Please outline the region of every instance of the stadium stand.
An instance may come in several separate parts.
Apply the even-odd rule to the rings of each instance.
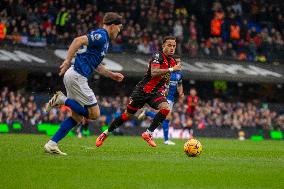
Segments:
[[[5,0],[0,2],[0,39],[13,44],[19,44],[31,46],[57,46],[66,47],[75,36],[85,34],[89,29],[100,26],[102,20],[103,12],[113,10],[118,11],[125,19],[124,30],[112,45],[112,51],[117,52],[128,51],[149,54],[158,50],[159,44],[162,36],[172,34],[177,37],[179,41],[177,51],[191,57],[205,57],[221,59],[227,58],[232,59],[265,62],[278,62],[283,56],[284,41],[283,43],[284,28],[283,1],[278,1],[268,2],[267,0],[257,1],[242,0],[192,1],[182,1],[160,0],[153,1],[147,0],[143,1],[135,0],[131,1],[123,0],[101,1],[91,0],[82,2],[77,0],[55,1],[31,1],[23,0],[13,1]]]
[[[203,100],[197,108],[193,121],[186,112],[187,108],[186,102],[177,102],[173,116],[172,127],[179,129],[185,127],[195,127],[199,129],[203,129],[207,127],[211,127],[228,128],[240,130],[247,127],[268,130],[277,130],[284,129],[284,115],[280,114],[272,110],[262,103],[255,101],[246,102],[246,103],[237,101],[227,102],[217,98],[210,100]],[[32,127],[40,123],[60,123],[65,117],[71,113],[69,108],[65,107],[61,107],[60,109],[55,109],[49,113],[45,113],[43,104],[36,103],[35,97],[19,91],[11,91],[6,87],[1,90],[0,107],[0,123],[13,124],[11,123],[18,122],[27,124]],[[98,120],[106,119],[105,121],[107,125],[114,117],[122,112],[128,101],[127,96],[117,97],[108,97],[98,96],[98,101],[101,108],[101,116]],[[138,127],[137,120],[124,124],[128,127]],[[148,119],[141,123],[141,127],[145,127],[150,123]]]

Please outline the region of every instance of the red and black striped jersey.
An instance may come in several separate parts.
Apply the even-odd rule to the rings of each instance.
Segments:
[[[175,60],[171,57],[167,57],[164,53],[160,52],[156,52],[158,53],[154,53],[149,63],[148,69],[142,81],[140,81],[137,85],[140,89],[142,88],[145,93],[147,93],[162,92],[165,88],[165,86],[169,84],[170,76],[170,72],[168,72],[162,75],[156,77],[152,77],[151,74],[151,67],[158,66],[161,68],[159,69],[167,69],[175,66],[176,64]]]

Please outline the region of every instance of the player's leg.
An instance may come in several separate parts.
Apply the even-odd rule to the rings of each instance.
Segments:
[[[83,118],[81,122],[79,123],[77,127],[77,131],[75,132],[77,132],[77,136],[78,138],[82,138],[83,135],[86,136],[86,132],[88,131],[89,123],[88,119],[84,118]]]
[[[165,120],[163,121],[162,125],[164,137],[164,143],[167,144],[168,144],[169,140],[169,136],[168,138],[169,133],[169,129],[170,117],[169,119],[170,115],[170,112],[169,114]]]
[[[89,120],[87,119],[83,119],[82,124],[81,131],[83,136],[87,136],[87,133],[89,129]]]
[[[189,139],[195,138],[194,137],[194,131],[192,127],[190,130],[189,128]]]
[[[163,122],[162,126],[163,130],[164,138],[164,144],[169,145],[175,145],[175,143],[173,141],[169,140],[169,126],[172,118],[171,111]]]
[[[59,129],[51,139],[45,144],[44,148],[46,152],[54,154],[67,155],[67,154],[62,152],[58,147],[58,142],[64,138],[69,132],[69,131],[79,123],[80,123],[83,117],[77,114],[76,112],[72,111],[72,115],[73,116],[69,117],[62,122]]]
[[[95,120],[100,116],[100,109],[98,105],[97,104],[93,106],[87,106],[88,108],[88,119]]]
[[[114,131],[116,128],[120,127],[123,123],[132,118],[138,109],[138,108],[134,110],[133,108],[129,109],[129,104],[127,107],[127,110],[115,119],[114,119],[110,125],[110,127],[99,136],[96,141],[96,146],[99,147],[103,144],[104,141],[110,133]]]
[[[99,136],[96,141],[96,146],[98,147],[102,145],[104,141],[110,133],[114,131],[116,128],[120,127],[123,123],[132,118],[139,108],[140,109],[145,103],[145,96],[140,92],[136,90],[135,89],[131,95],[129,104],[127,106],[127,110],[115,119],[114,119],[110,125],[110,127]]]
[[[82,138],[82,123],[80,123],[77,127],[76,133],[77,131],[77,136],[78,138]]]
[[[49,111],[53,108],[61,106],[59,105],[64,105],[66,99],[67,99],[66,97],[61,91],[57,91],[49,101],[46,105],[45,109],[46,111],[47,112],[51,112]]]
[[[71,110],[82,116],[87,117],[88,117],[88,109],[85,107],[84,107],[75,100],[69,97],[68,99],[61,91],[58,91],[51,99],[47,104],[46,107],[46,112],[49,112],[52,108],[57,107],[61,105],[65,105],[71,108]]]
[[[188,112],[189,114],[189,115],[190,120],[191,118],[192,124],[194,120],[195,108],[193,107],[192,106]],[[194,138],[194,125],[193,123],[192,125],[188,130],[189,135],[189,139],[190,139]]]
[[[165,97],[161,94],[157,94],[152,96],[154,98],[150,99],[149,98],[149,102],[147,102],[152,108],[157,109],[159,110],[155,117],[154,118],[150,126],[147,130],[147,131],[142,134],[142,137],[150,146],[155,147],[156,147],[156,145],[152,138],[152,135],[155,129],[162,124],[162,123],[166,118],[170,111],[169,105]]]
[[[175,145],[175,143],[170,140],[169,139],[169,128],[170,122],[172,117],[171,114],[173,107],[174,102],[170,100],[168,100],[170,111],[170,112],[167,116],[165,120],[164,120],[162,125],[164,137],[164,144],[169,145]]]
[[[74,71],[73,66],[67,70],[64,76],[64,83],[67,93],[67,97],[61,92],[57,92],[57,94],[51,99],[47,105],[47,110],[52,107],[64,104],[68,106],[72,109],[72,116],[63,121],[59,129],[49,142],[48,141],[49,146],[57,146],[57,143],[66,136],[71,129],[79,123],[80,123],[83,117],[89,117],[89,113],[88,106],[89,108],[97,106],[97,101],[95,96],[93,92],[89,87],[86,78]],[[45,145],[45,150],[48,151],[47,149],[52,149]],[[54,153],[54,150],[49,150],[50,153]],[[81,106],[85,104],[87,106]]]
[[[152,111],[146,111],[145,114],[147,117],[151,117],[152,119],[156,116],[156,112]]]
[[[137,118],[139,119],[137,120],[141,120],[145,119],[146,116],[152,118],[153,119],[155,117],[156,113],[155,111],[151,111],[146,108],[144,108],[140,114],[139,114]]]
[[[88,84],[87,78],[86,78],[79,74],[71,67],[66,73],[64,76],[64,83],[67,91],[67,95],[68,99],[66,100],[65,105],[69,106],[73,111],[82,116],[91,119],[95,119],[99,116],[100,112],[99,107],[97,104],[97,100],[94,93]]]
[[[81,116],[88,118],[89,117],[89,113],[88,108],[83,106],[75,100],[70,98],[67,98],[64,104],[69,107],[71,108],[71,110],[75,112]]]
[[[95,96],[93,92],[88,85],[87,78],[84,77],[75,71],[73,67],[70,67],[66,72],[64,75],[64,80],[63,78],[64,83],[67,93],[67,97],[60,91],[55,94],[52,98],[47,104],[46,109],[47,112],[51,110],[54,107],[62,105],[65,105],[69,107],[75,112],[80,115],[86,117],[90,116],[89,115],[88,107],[82,105],[96,106],[97,102]]]

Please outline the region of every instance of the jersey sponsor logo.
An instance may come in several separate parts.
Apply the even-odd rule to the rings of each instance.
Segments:
[[[159,61],[155,59],[154,58],[153,63],[159,63]]]
[[[103,36],[100,34],[95,34],[94,37],[97,41],[98,40]]]
[[[159,63],[158,59],[159,61],[159,55],[160,57],[159,53],[156,53],[154,56],[154,58],[153,63],[155,60],[158,64]]]
[[[92,40],[93,41],[98,40],[103,36],[101,34],[97,33],[96,34],[92,33],[91,32],[90,36]]]
[[[168,80],[170,78],[171,74],[169,72],[165,74],[164,77],[164,78]]]
[[[170,84],[171,86],[175,86],[179,83],[176,81],[170,81]]]
[[[180,74],[176,74],[177,81],[178,80],[182,79],[181,78],[181,75]]]

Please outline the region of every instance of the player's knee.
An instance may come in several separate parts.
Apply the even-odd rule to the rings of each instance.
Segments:
[[[133,118],[134,114],[131,113],[127,111],[126,111],[122,114],[122,118],[126,121],[132,118]]]
[[[95,120],[99,118],[100,114],[100,109],[96,106],[88,108],[88,119]]]
[[[94,120],[98,119],[99,115],[100,117],[100,112],[98,111],[94,111],[92,112],[93,111],[89,112],[88,120],[89,119]]]
[[[79,123],[83,120],[83,116],[72,114],[72,118],[78,123]]]
[[[167,117],[170,112],[170,108],[168,103],[166,102],[164,102],[159,105],[159,109],[160,111],[159,112],[163,115]]]
[[[127,108],[125,112],[127,115],[131,116],[135,114],[137,112],[138,108],[134,107],[133,107],[129,104],[128,103]]]
[[[159,104],[158,108],[159,110],[164,109],[170,109],[168,102],[163,102]]]
[[[170,109],[168,108],[161,108],[159,112],[163,115],[167,117],[170,112]]]
[[[171,113],[168,113],[167,118],[166,116],[166,120],[172,121],[170,120],[172,120],[172,116]]]

